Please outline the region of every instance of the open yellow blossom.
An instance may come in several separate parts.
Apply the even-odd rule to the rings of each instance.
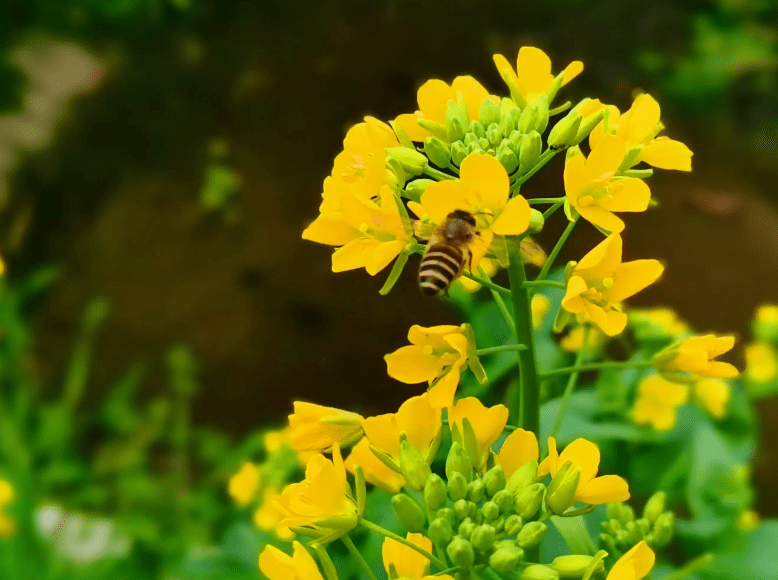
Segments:
[[[293,555],[291,556],[271,545],[267,545],[259,556],[259,567],[263,574],[270,580],[324,580],[322,575],[317,566],[315,561],[302,544],[296,541],[293,544]]]
[[[655,562],[655,554],[648,546],[645,541],[640,541],[617,561],[607,576],[606,580],[643,580],[653,567]]]
[[[350,192],[344,192],[340,198],[338,211],[324,212],[303,231],[303,239],[333,246],[339,246],[332,256],[332,272],[341,272],[361,268],[365,268],[370,275],[375,275],[391,263],[406,246],[410,238],[400,213],[397,200],[388,186],[383,186],[380,191],[380,205],[373,200],[360,198]],[[333,187],[343,187],[337,184]]]
[[[400,448],[400,434],[404,432],[410,444],[424,457],[428,456],[442,428],[441,410],[433,405],[431,392],[422,395],[410,398],[401,405],[397,413],[380,415],[363,419],[362,424],[366,437],[371,445],[398,461]]]
[[[712,378],[700,380],[694,387],[694,395],[697,402],[702,407],[712,416],[717,419],[721,419],[725,417],[731,396],[731,389],[728,383],[720,379]]]
[[[336,443],[342,446],[347,446],[357,441],[362,435],[361,421],[362,417],[356,413],[310,403],[295,401],[294,406],[294,413],[289,416],[289,424],[292,430],[291,439],[293,448],[298,451],[320,451],[328,449]]]
[[[451,85],[441,80],[433,79],[426,82],[420,87],[417,93],[417,100],[419,108],[414,114],[402,114],[395,119],[395,123],[414,141],[422,141],[433,134],[418,124],[419,119],[423,119],[439,124],[444,130],[446,123],[446,110],[450,99],[457,103],[463,100],[469,121],[478,119],[481,106],[484,100],[488,98],[495,103],[499,103],[499,98],[490,94],[478,81],[471,76],[460,76],[455,78]],[[437,137],[444,138],[444,134],[440,133]]]
[[[609,336],[615,336],[624,330],[628,318],[620,309],[617,304],[655,282],[665,269],[659,261],[650,259],[622,263],[622,238],[617,234],[612,234],[588,253],[576,266],[567,284],[567,289],[561,305],[567,311],[576,315],[580,324],[590,320]]]
[[[688,386],[669,381],[658,375],[654,375],[642,380],[638,387],[638,397],[635,403],[634,414],[634,422],[639,425],[650,425],[659,431],[669,431],[674,427],[677,421],[677,409],[688,401],[689,391]]]
[[[386,538],[382,546],[382,559],[387,575],[391,574],[390,570],[392,566],[400,578],[415,580],[441,578],[445,580],[452,580],[452,576],[444,575],[428,576],[430,569],[430,563],[429,559],[404,544],[390,538]],[[422,534],[414,533],[407,533],[406,540],[428,552],[432,553],[432,541]]]
[[[442,223],[450,213],[456,210],[466,210],[475,216],[480,239],[472,248],[472,262],[467,265],[476,271],[481,260],[491,244],[494,235],[520,235],[527,231],[530,221],[531,210],[527,201],[520,194],[510,199],[510,186],[509,177],[505,169],[497,159],[490,155],[474,153],[463,160],[460,169],[460,179],[430,183],[421,197],[421,207],[434,225]]]
[[[281,539],[287,541],[291,540],[295,535],[288,527],[279,527],[278,525],[284,516],[280,510],[276,501],[280,496],[279,490],[269,487],[264,492],[259,506],[255,511],[252,519],[257,528],[263,531],[275,531],[276,535]]]
[[[550,308],[551,304],[549,298],[542,294],[537,294],[532,297],[531,303],[531,307],[533,327],[536,330],[542,326],[543,320]]]
[[[625,227],[624,222],[612,212],[642,212],[648,208],[651,195],[649,188],[640,178],[615,176],[626,154],[626,143],[622,137],[614,135],[605,135],[592,150],[587,159],[576,149],[571,149],[567,157],[564,172],[564,182],[566,194],[566,202],[588,221],[607,232],[620,233]]]
[[[376,457],[370,448],[370,441],[365,436],[352,450],[345,462],[345,466],[348,471],[355,474],[357,465],[361,467],[366,481],[390,493],[395,494],[399,492],[405,484],[405,480],[402,475],[391,469]]]
[[[654,356],[654,363],[661,372],[669,375],[681,373],[687,373],[695,378],[733,378],[738,375],[738,369],[729,363],[713,360],[717,357],[727,352],[733,348],[735,340],[734,336],[724,336],[718,337],[712,334],[691,337],[678,344],[665,348]]]
[[[501,404],[488,408],[483,405],[480,400],[474,397],[468,397],[459,400],[456,404],[448,410],[448,422],[453,434],[453,438],[467,449],[464,439],[465,433],[463,427],[463,422],[466,418],[472,427],[475,436],[478,455],[477,459],[471,457],[477,469],[482,470],[485,466],[491,450],[491,446],[495,443],[504,430],[509,414],[508,408]]]
[[[301,482],[288,485],[276,502],[284,518],[277,524],[282,527],[305,527],[319,530],[328,535],[345,534],[357,525],[358,517],[357,505],[350,495],[346,475],[346,471],[339,447],[336,443],[333,447],[333,459],[328,459],[320,454],[313,456],[306,467],[305,479]]]
[[[554,82],[554,76],[551,71],[552,67],[550,58],[540,49],[533,47],[522,47],[518,52],[516,71],[504,56],[498,54],[493,56],[494,61],[500,74],[507,81],[509,79],[517,89],[526,104],[531,104],[541,95],[549,91]],[[567,84],[583,71],[583,63],[579,61],[574,61],[566,67],[563,73],[562,87]],[[520,106],[524,106],[524,103],[516,103]]]
[[[14,489],[9,481],[0,479],[0,539],[9,537],[15,533],[16,529],[16,521],[5,513],[4,508],[14,500]],[[0,266],[0,273],[2,273],[2,266]]]
[[[529,462],[539,460],[539,447],[537,439],[534,433],[520,429],[515,429],[505,440],[496,457],[496,464],[502,466],[506,478],[510,478],[516,471]]]
[[[230,478],[228,485],[228,491],[230,495],[237,504],[242,507],[249,504],[255,497],[259,489],[261,481],[259,467],[255,464],[251,462],[244,462],[239,471]]]
[[[640,152],[631,165],[643,162],[658,168],[691,171],[692,151],[682,143],[663,136],[656,137],[663,127],[660,122],[660,107],[654,98],[647,94],[642,94],[636,98],[630,110],[622,115],[615,106],[608,106],[609,112],[608,125],[609,133],[614,133],[625,140],[627,148],[640,147]],[[588,140],[593,150],[605,136],[603,120],[591,133]]]
[[[431,404],[440,409],[451,405],[459,382],[461,371],[469,362],[480,365],[475,354],[475,345],[469,343],[466,336],[465,328],[461,326],[445,325],[429,327],[414,325],[409,330],[408,339],[411,344],[384,356],[389,376],[407,384],[430,383],[437,382],[429,391]]]
[[[600,460],[599,448],[593,443],[580,437],[567,446],[560,455],[557,451],[556,440],[549,436],[548,445],[549,456],[541,462],[538,473],[542,476],[550,473],[552,477],[556,475],[559,469],[570,460],[572,467],[579,472],[579,480],[574,500],[593,505],[597,505],[619,501],[626,501],[630,496],[627,482],[621,477],[614,475],[597,476]]]
[[[746,367],[745,371],[746,379],[751,382],[762,383],[775,380],[778,375],[778,353],[772,345],[766,342],[756,342],[745,346],[745,355]]]

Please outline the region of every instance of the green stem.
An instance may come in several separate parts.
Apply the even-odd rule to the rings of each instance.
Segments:
[[[380,526],[362,518],[359,519],[359,524],[366,529],[377,533],[401,543],[427,558],[436,566],[442,570],[447,568],[446,564],[422,548],[400,536]]]
[[[553,156],[557,154],[559,150],[553,150],[547,149],[540,157],[535,165],[529,170],[515,181],[515,182],[511,187],[511,192],[519,189],[521,185],[527,181],[549,161]]]
[[[477,350],[475,354],[479,356],[504,352],[515,352],[527,349],[527,346],[522,344],[517,344],[513,345],[506,345],[486,348]]]
[[[434,576],[438,576],[446,574],[452,574],[461,570],[462,568],[458,566],[448,568],[432,575]]]
[[[577,221],[575,220],[570,222],[559,239],[557,243],[537,277],[536,281],[542,280],[546,277],[559,253],[570,235]]]
[[[515,315],[517,343],[527,345],[526,349],[518,352],[518,362],[520,374],[519,404],[509,402],[509,408],[519,427],[539,435],[540,413],[538,372],[535,351],[534,335],[529,288],[523,287],[527,279],[520,251],[518,245],[510,250],[508,272],[511,288],[513,309]]]
[[[541,378],[546,378],[552,376],[596,370],[615,368],[625,369],[632,368],[646,369],[654,366],[649,362],[629,362],[608,361],[604,362],[555,369],[541,374]]]
[[[470,279],[495,292],[502,293],[500,294],[510,295],[510,290],[508,289],[493,283],[488,277],[489,276],[483,277],[476,276],[468,272],[463,272],[463,276]],[[482,276],[485,276],[485,272],[481,269],[479,269]]]
[[[488,285],[497,306],[501,313],[514,338],[516,338],[516,326],[514,320],[503,299],[499,292],[493,289]],[[491,283],[488,275],[484,269],[479,266],[479,273]],[[508,291],[509,295],[510,291]]]
[[[625,177],[646,178],[650,177],[654,174],[652,169],[630,169],[620,173]]]
[[[423,173],[439,181],[446,180],[453,180],[457,178],[446,173],[433,168],[428,165],[426,165],[423,170]]]
[[[557,198],[535,198],[527,199],[527,201],[530,205],[545,204],[552,204],[563,203],[565,198],[561,197]]]
[[[714,559],[713,553],[706,553],[685,565],[684,567],[665,577],[663,580],[681,580],[701,568],[708,566]]]
[[[370,580],[378,580],[369,565],[356,547],[351,539],[348,535],[343,535],[341,540],[351,554],[357,561],[360,566]]]
[[[543,214],[544,221],[548,220],[550,216],[554,214],[559,208],[563,206],[564,202],[565,201],[561,201],[556,203],[553,206],[547,210]]]
[[[541,287],[549,287],[561,289],[566,289],[566,285],[564,283],[550,280],[538,280],[534,281],[530,281],[524,282],[523,286],[526,288]]]
[[[454,173],[457,175],[460,175],[460,169],[452,163],[450,162],[447,167],[449,169]]]
[[[581,371],[571,373],[562,398],[559,411],[550,435],[555,438],[560,429],[572,395]],[[588,345],[589,338],[591,329],[588,325],[584,327],[584,334],[582,344],[576,355],[574,366],[579,368]]]

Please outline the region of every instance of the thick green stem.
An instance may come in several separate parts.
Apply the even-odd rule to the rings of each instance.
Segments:
[[[555,369],[541,374],[541,378],[546,378],[551,376],[605,369],[616,368],[626,369],[631,368],[645,369],[653,366],[651,362],[629,362],[607,361],[599,363],[593,363],[585,365],[567,367]]]
[[[527,346],[522,344],[518,344],[514,345],[505,345],[480,349],[476,351],[476,355],[480,356],[490,354],[505,352],[515,352],[527,349]]]
[[[422,548],[400,536],[380,526],[360,517],[359,524],[366,529],[372,531],[401,543],[427,558],[436,566],[442,570],[447,568],[446,564],[433,555]]]
[[[551,280],[539,280],[535,281],[530,281],[524,282],[523,286],[526,288],[541,287],[548,287],[561,289],[565,289],[567,287],[564,283]]]
[[[551,216],[565,203],[562,201],[556,203],[547,210],[543,214],[544,221],[548,220],[550,216]]]
[[[571,233],[577,221],[575,220],[570,222],[559,239],[556,245],[549,256],[545,264],[538,275],[536,281],[544,280],[545,278],[552,267],[554,262],[561,250]]]
[[[555,437],[560,429],[573,392],[581,371],[576,371],[571,374],[568,380],[561,402],[558,414],[551,432],[551,436]],[[574,367],[580,367],[587,348],[591,329],[589,326],[584,326],[584,335],[581,347],[576,355]]]
[[[535,198],[527,199],[527,201],[530,205],[545,204],[549,204],[554,205],[558,203],[563,203],[565,198],[561,197],[559,198]]]
[[[340,539],[357,562],[370,580],[378,580],[369,565],[356,547],[351,539],[348,535],[344,535]]]

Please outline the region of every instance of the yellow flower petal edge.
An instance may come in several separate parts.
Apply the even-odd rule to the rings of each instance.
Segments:
[[[496,66],[501,76],[515,86],[523,102],[516,103],[522,106],[533,103],[539,96],[548,92],[554,83],[550,58],[540,49],[533,47],[522,47],[519,51],[515,70],[504,56],[498,54],[493,57]],[[583,71],[583,63],[579,61],[573,61],[563,72],[562,86],[571,81]]]
[[[492,444],[494,444],[502,433],[507,423],[509,413],[507,407],[501,404],[486,408],[480,400],[474,397],[467,397],[457,401],[455,405],[448,410],[448,421],[453,434],[455,433],[454,439],[463,444],[462,438],[464,435],[463,422],[466,418],[472,427],[475,435],[478,455],[476,468],[483,469],[488,459]]]
[[[387,537],[382,544],[382,558],[385,570],[390,574],[390,566],[393,565],[400,578],[407,578],[413,580],[420,580],[428,574],[430,569],[430,563],[429,559],[404,544]],[[432,552],[432,541],[420,533],[407,533],[406,540],[428,552]]]
[[[238,506],[242,507],[247,505],[255,498],[260,486],[261,480],[259,467],[255,464],[251,462],[244,462],[239,471],[230,478],[228,485],[228,492]]]
[[[606,580],[642,580],[650,571],[653,567],[655,562],[655,554],[648,546],[645,541],[641,541],[621,557],[614,565],[608,575]]]
[[[740,373],[734,365],[715,360],[719,356],[734,348],[735,336],[717,336],[709,333],[708,335],[690,337],[678,344],[672,345],[662,350],[654,356],[653,363],[658,370],[671,380],[676,377],[683,381],[687,377],[699,379],[704,378],[734,378]]]
[[[298,451],[321,451],[326,450],[336,443],[342,446],[347,446],[357,441],[362,436],[361,415],[335,408],[323,406],[312,403],[296,401],[294,405],[294,413],[289,416],[289,423],[291,430],[291,442],[294,449]]]
[[[510,478],[516,471],[530,461],[539,461],[539,447],[537,439],[534,433],[519,428],[512,432],[505,440],[496,458],[496,464],[502,466],[506,478]]]
[[[271,545],[267,545],[259,556],[259,567],[263,574],[270,580],[324,580],[313,558],[300,542],[294,541],[293,546],[293,555],[291,556]]]

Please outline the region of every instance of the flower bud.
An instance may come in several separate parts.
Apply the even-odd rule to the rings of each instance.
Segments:
[[[464,108],[452,100],[449,100],[446,108],[446,112],[445,116],[448,141],[453,142],[463,139],[469,124],[467,113]]]
[[[752,325],[752,333],[757,341],[773,343],[778,343],[778,306],[771,304],[763,304],[757,308]]]
[[[486,491],[486,487],[483,481],[479,479],[475,479],[467,485],[467,499],[476,503],[481,503],[485,499]]]
[[[543,230],[545,219],[542,213],[536,209],[532,208],[531,210],[529,232],[533,234],[536,234]]]
[[[456,522],[456,517],[452,508],[445,507],[445,508],[440,509],[436,512],[435,517],[443,519],[447,521],[450,525],[454,526]]]
[[[453,473],[457,472],[461,474],[465,477],[466,482],[473,480],[473,468],[465,452],[463,447],[460,443],[456,441],[452,443],[447,459],[445,468],[447,479],[451,479]]]
[[[481,135],[480,135],[473,132],[466,134],[462,141],[464,145],[469,146],[473,143],[478,141],[481,137],[485,137],[485,129]]]
[[[430,475],[425,483],[423,495],[424,506],[428,513],[432,513],[444,507],[446,503],[447,493],[446,484],[441,477],[434,473]]]
[[[580,578],[587,572],[588,568],[594,564],[593,575],[597,575],[604,572],[604,563],[601,558],[595,565],[595,557],[584,555],[566,555],[555,558],[550,566],[557,572],[561,578]]]
[[[469,540],[476,525],[470,518],[465,518],[459,526],[458,530],[458,534],[463,538]]]
[[[514,152],[509,148],[505,148],[502,152],[498,152],[496,155],[497,160],[500,162],[508,173],[512,173],[518,168],[519,164],[518,160]]]
[[[524,136],[519,153],[519,158],[521,169],[527,169],[533,167],[537,162],[541,154],[542,142],[540,134],[533,130],[532,132]]]
[[[504,514],[512,511],[514,506],[514,499],[512,494],[506,489],[502,489],[495,494],[492,501],[499,507],[500,513]]]
[[[528,486],[523,489],[516,498],[514,507],[514,511],[523,518],[526,519],[533,517],[541,506],[546,488],[542,483],[536,483]]]
[[[600,535],[600,546],[604,548],[608,553],[613,554],[617,553],[617,549],[615,541],[613,537],[609,534],[604,533]]]
[[[478,512],[478,507],[476,503],[471,501],[467,501],[468,515],[469,517],[474,518]]]
[[[404,437],[400,444],[399,460],[401,472],[406,481],[406,483],[413,491],[421,491],[431,473],[430,467],[423,456]]]
[[[603,109],[594,114],[587,117],[585,121],[582,120],[577,133],[571,145],[577,145],[582,142],[603,119],[605,112],[605,107]],[[573,110],[575,111],[579,109],[577,105]]]
[[[641,518],[635,521],[636,526],[638,527],[641,533],[642,538],[644,538],[650,534],[651,529],[651,525],[648,520],[644,518]]]
[[[606,513],[608,518],[615,519],[623,526],[630,522],[634,521],[634,510],[627,504],[620,502],[613,502],[608,505]]]
[[[635,521],[628,522],[625,526],[625,530],[627,533],[628,541],[632,544],[636,544],[643,540],[644,538],[640,528]]]
[[[500,515],[498,518],[490,522],[490,523],[495,529],[498,534],[503,531],[504,527],[505,519],[506,519],[504,515]]]
[[[472,566],[475,560],[475,555],[472,544],[465,539],[458,537],[454,537],[447,547],[446,552],[453,564],[467,569]]]
[[[482,126],[486,127],[493,123],[497,123],[500,122],[500,105],[487,98],[483,102],[480,108],[479,115],[479,120]]]
[[[511,134],[509,138],[509,144],[511,148],[514,152],[518,158],[520,153],[521,145],[525,136],[525,135],[517,131]]]
[[[502,134],[507,137],[509,136],[518,129],[521,112],[518,108],[512,108],[505,114],[501,118],[499,127]]]
[[[561,515],[575,503],[575,497],[580,477],[580,470],[573,467],[572,462],[568,461],[561,467],[553,478],[549,486],[546,498],[546,503],[550,510],[557,515]]]
[[[582,119],[581,114],[572,110],[569,114],[555,124],[547,139],[548,146],[552,149],[557,149],[569,146],[575,144],[578,132]]]
[[[460,521],[468,517],[468,502],[464,499],[460,499],[454,502],[453,509],[456,519]]]
[[[478,142],[478,145],[482,150],[487,151],[490,149],[491,145],[488,139],[489,138],[484,137],[483,138],[479,138]]]
[[[523,521],[521,517],[515,514],[507,516],[504,526],[504,531],[510,536],[518,534],[522,528],[523,524]]]
[[[671,512],[665,512],[659,516],[653,526],[653,545],[656,547],[662,547],[668,544],[672,538],[674,529],[674,514]]]
[[[520,580],[559,580],[559,575],[555,570],[547,566],[540,564],[537,564],[526,567],[521,573]]]
[[[497,148],[500,144],[502,140],[502,134],[497,124],[491,124],[487,130],[486,136],[489,142],[492,147]]]
[[[427,157],[415,150],[403,147],[394,147],[385,149],[387,157],[395,160],[400,163],[403,169],[407,174],[417,176],[422,173],[428,162]]]
[[[486,522],[494,520],[499,516],[500,510],[496,503],[492,501],[488,501],[481,507],[481,512]]]
[[[483,479],[486,486],[487,494],[491,497],[495,495],[499,491],[504,489],[506,485],[506,477],[502,466],[498,465],[493,467],[485,474]]]
[[[500,573],[509,573],[515,568],[524,556],[524,550],[515,546],[505,546],[497,549],[489,558],[489,567]]]
[[[479,142],[481,140],[475,140],[475,141],[469,144],[467,150],[468,148],[468,154],[472,154],[478,152],[478,153],[483,152]]]
[[[410,199],[414,201],[419,202],[422,194],[426,191],[426,187],[431,183],[435,183],[433,180],[425,179],[417,179],[407,184],[405,188],[406,196]]]
[[[521,112],[518,127],[521,132],[525,134],[534,131],[541,133],[546,129],[549,119],[548,97],[542,95],[529,105]]]
[[[435,137],[427,137],[424,142],[424,152],[430,161],[439,167],[448,167],[451,160],[451,149],[445,142]]]
[[[648,520],[649,523],[653,525],[659,516],[664,512],[666,501],[666,493],[662,491],[658,491],[650,497],[645,506],[643,512],[643,517]]]
[[[458,472],[453,472],[448,481],[448,496],[452,501],[456,502],[465,498],[467,494],[468,483],[467,484],[464,476]]]
[[[416,533],[420,533],[424,531],[425,518],[422,510],[416,502],[408,496],[404,494],[398,494],[392,497],[392,508],[399,523],[409,532]]]
[[[483,553],[488,553],[492,550],[496,534],[494,527],[488,524],[484,524],[482,525],[476,526],[471,535],[470,542],[475,549]]]
[[[387,156],[386,163],[386,176],[388,181],[395,184],[400,187],[404,186],[410,175],[407,175],[401,163],[393,157]]]
[[[472,133],[476,138],[486,137],[486,125],[482,124],[479,120],[473,120],[470,124],[468,129],[468,133]]]
[[[451,154],[452,160],[455,165],[460,166],[463,161],[469,153],[468,149],[466,144],[460,141],[457,141],[452,145],[451,150]]]
[[[519,493],[527,486],[535,483],[538,475],[538,462],[535,460],[531,460],[515,471],[506,484],[506,490],[512,494],[516,499]]]
[[[446,547],[453,537],[453,532],[452,527],[449,522],[442,518],[435,518],[430,524],[427,533],[428,537],[432,540],[433,545]]]
[[[531,548],[539,544],[543,539],[547,531],[547,527],[545,523],[534,521],[536,522],[529,522],[524,525],[518,535],[516,541],[519,546],[524,549]]]

